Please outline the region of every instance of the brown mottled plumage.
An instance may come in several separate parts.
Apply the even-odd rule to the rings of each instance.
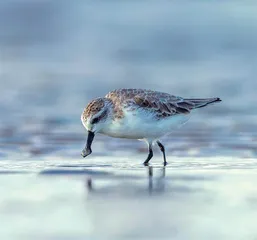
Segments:
[[[108,93],[104,98],[98,98],[90,102],[83,112],[83,118],[85,119],[89,117],[89,115],[93,115],[100,111],[105,105],[105,102],[109,102],[113,107],[114,119],[122,119],[124,116],[123,108],[129,111],[133,111],[139,108],[143,110],[153,114],[157,120],[165,118],[177,114],[189,114],[192,109],[203,107],[209,104],[221,100],[218,98],[196,99],[184,99],[180,97],[161,92],[149,90],[139,89],[118,89]]]
[[[83,115],[84,120],[85,119],[87,118],[91,115],[93,115],[99,112],[104,106],[104,100],[102,98],[98,98],[93,100],[87,105],[87,106],[84,110],[82,115]]]
[[[104,98],[110,99],[114,105],[115,112],[117,118],[122,118],[123,114],[122,107],[123,107],[129,111],[133,111],[136,108],[140,108],[150,112],[158,119],[169,117],[176,114],[188,114],[192,109],[202,107],[208,104],[217,101],[221,101],[217,98],[201,99],[186,99],[165,93],[156,91],[140,89],[120,89],[109,92]]]

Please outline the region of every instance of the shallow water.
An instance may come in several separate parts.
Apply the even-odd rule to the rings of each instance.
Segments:
[[[1,166],[0,182],[5,183],[0,186],[2,195],[0,203],[1,239],[132,239],[257,239],[257,233],[255,220],[257,215],[257,202],[256,186],[257,176],[255,159],[221,158],[170,158],[170,164],[164,168],[159,162],[162,158],[157,158],[152,167],[145,167],[136,160],[143,158],[141,154],[134,160],[123,157],[97,157],[85,160],[71,159],[66,160],[49,158],[41,161],[36,160],[24,161],[2,161]]]

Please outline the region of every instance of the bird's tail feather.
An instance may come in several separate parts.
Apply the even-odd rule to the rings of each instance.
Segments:
[[[204,99],[183,99],[186,101],[192,102],[194,104],[194,108],[201,108],[213,103],[223,101],[219,98],[208,98]]]

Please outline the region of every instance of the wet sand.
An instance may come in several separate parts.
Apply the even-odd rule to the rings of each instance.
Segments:
[[[223,158],[170,158],[170,164],[164,168],[160,163],[161,158],[157,157],[153,162],[152,167],[145,167],[130,158],[108,157],[93,157],[87,160],[46,158],[40,161],[2,161],[0,177],[1,186],[0,217],[1,226],[0,239],[133,239],[253,239],[257,238],[256,222],[257,212],[257,196],[256,187],[257,175],[255,159]],[[138,154],[137,159],[143,158],[144,154]]]

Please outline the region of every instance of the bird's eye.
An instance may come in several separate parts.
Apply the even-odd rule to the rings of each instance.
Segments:
[[[95,123],[99,122],[100,118],[98,117],[97,117],[92,120],[92,124],[97,124]]]

